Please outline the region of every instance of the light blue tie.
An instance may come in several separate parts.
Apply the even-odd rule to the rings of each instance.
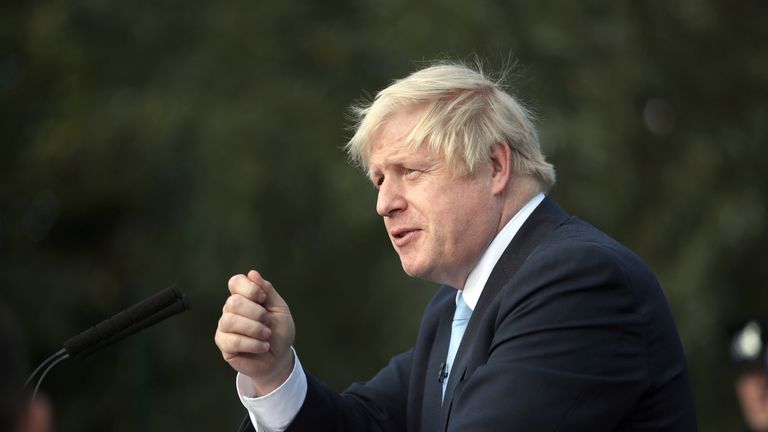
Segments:
[[[452,324],[452,329],[446,361],[446,367],[445,371],[446,377],[450,375],[453,363],[468,323],[473,311],[469,307],[463,299],[462,293],[459,293],[456,302],[456,308]],[[444,398],[448,379],[442,379],[442,397]]]

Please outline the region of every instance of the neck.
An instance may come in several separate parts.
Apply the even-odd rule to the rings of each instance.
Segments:
[[[542,191],[537,181],[529,177],[513,177],[508,184],[501,197],[499,220],[491,238],[488,238],[487,248],[491,243],[512,218],[535,196]],[[448,278],[443,281],[436,281],[462,290],[470,273],[477,263],[475,263],[472,268],[467,268],[456,274],[452,278]]]
[[[514,176],[510,181],[502,196],[502,207],[498,224],[496,230],[496,236],[501,231],[514,215],[518,213],[522,207],[526,204],[535,196],[541,192],[541,188],[537,181],[527,176]]]

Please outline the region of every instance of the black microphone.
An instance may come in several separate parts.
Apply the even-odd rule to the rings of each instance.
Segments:
[[[442,384],[449,374],[447,370],[447,366],[445,362],[441,363],[440,368],[438,374],[438,381],[441,385]]]
[[[189,309],[189,304],[186,298],[172,285],[164,290],[78,334],[64,343],[64,350],[72,357],[81,358],[171,316]]]
[[[32,381],[39,371],[43,370],[30,398],[34,398],[44,377],[56,364],[71,357],[82,358],[130,335],[179,313],[186,311],[190,308],[187,298],[172,285],[164,290],[156,294],[71,338],[64,343],[64,348],[48,358],[31,374],[26,383],[25,388]]]

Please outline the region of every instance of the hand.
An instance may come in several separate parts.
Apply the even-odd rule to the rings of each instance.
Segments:
[[[262,278],[258,272],[251,270],[246,276],[241,274],[233,276],[227,284],[231,295],[226,301],[216,332],[215,341],[225,360],[237,371],[246,376],[250,377],[258,396],[266,395],[279,386],[289,377],[294,365],[294,358],[291,349],[295,336],[295,326],[287,304],[274,289],[271,283]]]

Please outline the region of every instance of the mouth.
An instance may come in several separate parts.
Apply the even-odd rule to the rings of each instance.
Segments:
[[[406,245],[415,239],[415,238],[421,230],[414,228],[398,228],[390,231],[390,235],[393,243],[396,247],[402,247]]]

